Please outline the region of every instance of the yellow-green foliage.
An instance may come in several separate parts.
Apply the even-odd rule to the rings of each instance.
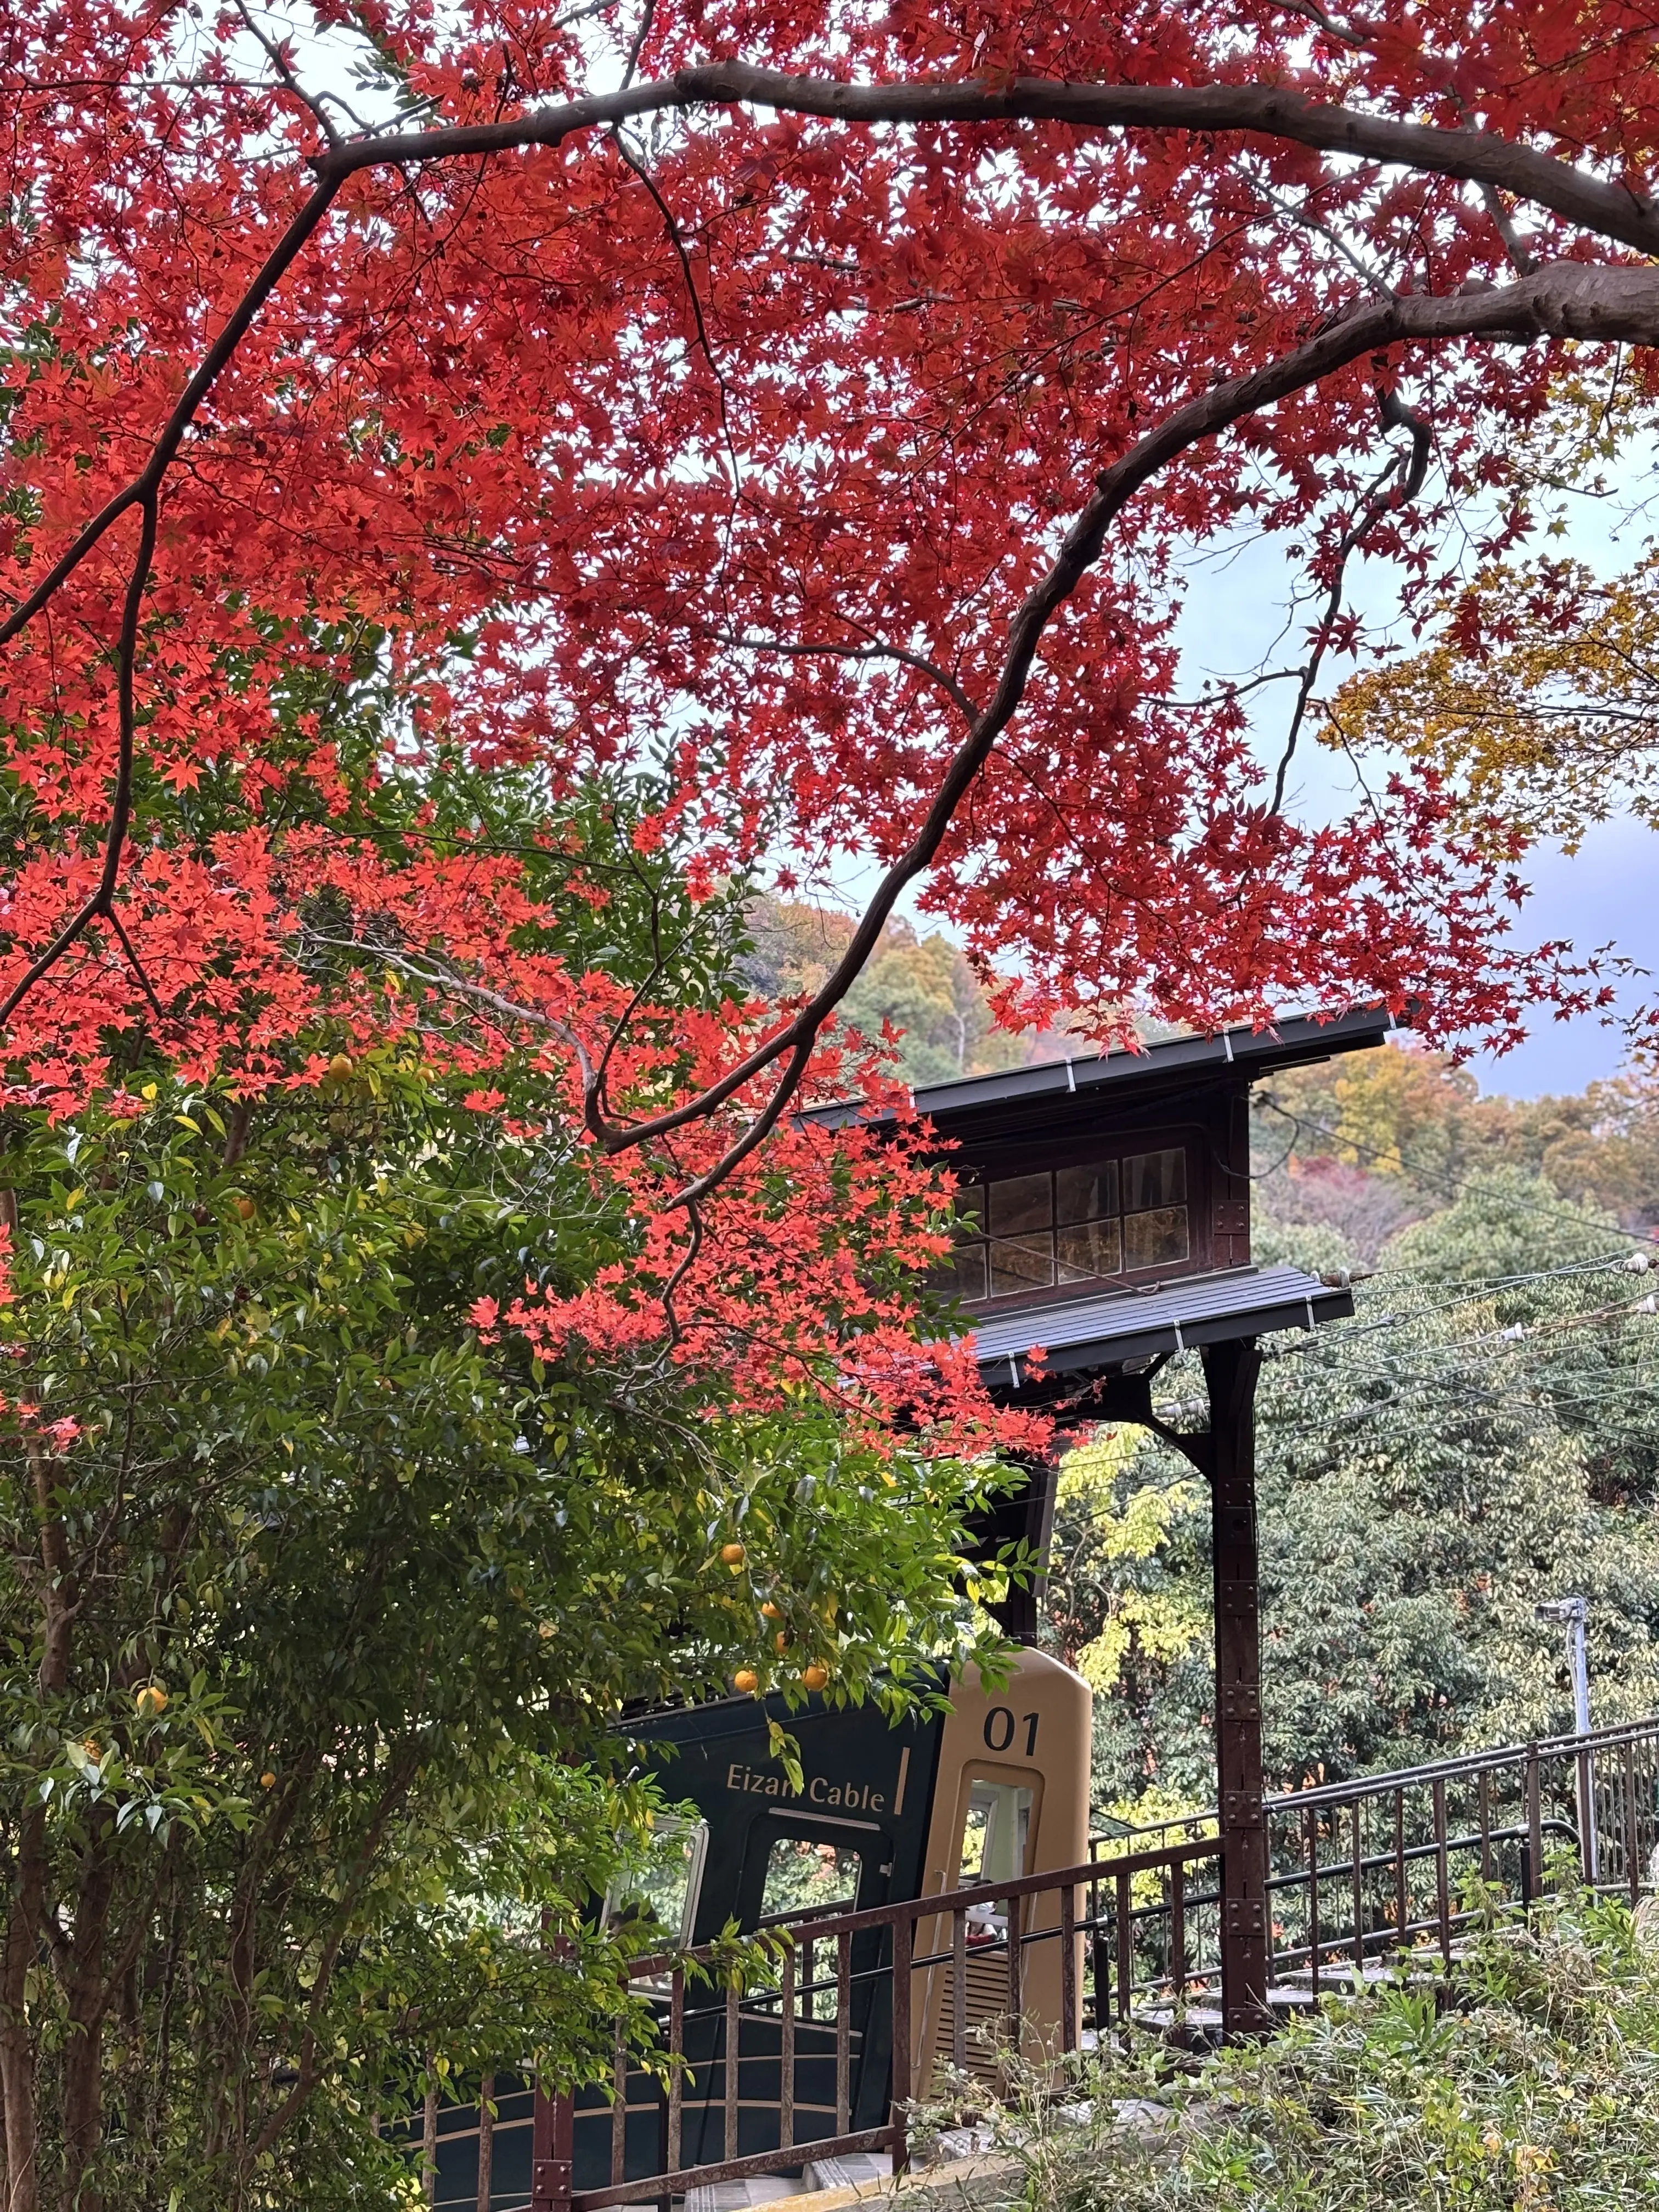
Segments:
[[[1072,1518],[1084,1522],[1097,1559],[1109,1563],[1150,1560],[1164,1547],[1176,1523],[1195,1510],[1202,1492],[1197,1481],[1135,1481],[1134,1472],[1139,1446],[1133,1431],[1106,1431],[1066,1455],[1056,1500]],[[1126,1656],[1135,1644],[1148,1658],[1167,1663],[1181,1656],[1206,1633],[1207,1618],[1189,1589],[1151,1592],[1124,1584],[1114,1589],[1103,1626],[1074,1654],[1073,1663],[1098,1694],[1109,1693],[1119,1685]]]

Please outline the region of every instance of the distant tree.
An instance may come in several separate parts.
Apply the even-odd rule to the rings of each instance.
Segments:
[[[1351,1235],[1367,1264],[1383,1237],[1410,1218],[1441,1210],[1468,1185],[1500,1169],[1544,1176],[1551,1185],[1550,1203],[1578,1206],[1596,1218],[1609,1212],[1632,1229],[1659,1220],[1659,1080],[1638,1065],[1577,1094],[1526,1099],[1481,1095],[1471,1073],[1407,1042],[1329,1066],[1283,1074],[1255,1093],[1255,1142],[1261,1197],[1269,1213],[1285,1221],[1326,1222]]]

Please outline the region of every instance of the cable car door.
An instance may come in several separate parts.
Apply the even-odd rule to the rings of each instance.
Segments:
[[[738,1888],[738,1922],[744,1932],[777,1929],[888,1902],[892,1864],[892,1839],[878,1823],[835,1819],[792,1808],[769,1813],[750,1828]],[[805,2145],[836,2134],[836,1945],[830,1942],[796,1948],[794,2139]],[[857,2131],[885,2123],[890,2053],[890,2012],[884,1999],[891,1931],[878,1928],[855,1936],[849,1948],[849,2130]],[[781,1998],[745,2010],[739,2024],[738,2153],[744,2155],[779,2146],[781,2041]],[[685,2162],[714,2162],[725,2156],[723,2127],[725,2039],[722,2021],[708,2076],[708,2094],[696,2120],[688,2103],[684,2118]]]

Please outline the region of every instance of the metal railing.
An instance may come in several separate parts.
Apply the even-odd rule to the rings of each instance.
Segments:
[[[1152,1878],[1170,1904],[1179,1948],[1190,1868],[1209,1863],[1218,1878],[1219,1846],[1204,1840],[1064,1869],[787,1926],[778,1960],[702,1995],[697,1978],[723,1971],[711,1950],[637,1960],[629,1980],[660,1991],[661,2057],[652,2071],[619,2040],[608,2104],[582,2108],[574,2098],[548,2099],[539,2108],[531,2206],[579,2212],[674,2197],[725,2181],[798,2170],[807,2161],[881,2150],[901,2166],[907,2154],[907,2107],[945,2066],[994,2088],[1000,2052],[1075,2050],[1090,2019],[1106,2021],[1116,2000],[1126,2013],[1133,1981],[1133,1885]],[[592,2166],[595,2130],[607,2136],[609,2179],[577,2188],[576,2166]],[[769,2138],[744,2148],[744,2136]]]
[[[1460,1936],[1495,1903],[1522,1907],[1540,1891],[1552,1850],[1572,1852],[1586,1884],[1636,1902],[1652,1883],[1651,1865],[1659,1844],[1659,1716],[1596,1730],[1468,1754],[1413,1769],[1278,1794],[1263,1801],[1267,1832],[1270,1982],[1309,1986],[1376,1970],[1401,1951],[1434,1951],[1449,1966]],[[1138,1902],[1134,1996],[1158,1997],[1186,1964],[1186,1989],[1201,1996],[1219,1971],[1216,1947],[1185,1961],[1171,1930],[1173,1903],[1143,1895]],[[1214,1835],[1215,1814],[1206,1811],[1097,1841],[1102,1854]]]
[[[1209,1814],[1119,1838],[1081,1865],[848,1913],[773,1925],[774,1955],[736,1971],[712,1948],[635,1961],[629,1979],[656,2012],[657,2048],[644,2055],[618,2038],[610,2082],[580,2097],[539,2098],[508,2121],[520,2144],[533,2126],[529,2190],[489,2190],[482,2154],[476,2212],[585,2212],[654,2201],[662,2207],[695,2190],[867,2150],[906,2159],[908,2106],[951,2072],[996,2095],[1005,2052],[1042,2060],[1139,2021],[1181,2036],[1218,2034],[1222,1850]],[[1640,1723],[1441,1761],[1431,1766],[1286,1793],[1264,1801],[1269,1844],[1270,2002],[1313,2002],[1322,1988],[1393,1967],[1402,1951],[1436,1971],[1451,1965],[1462,1932],[1492,1909],[1522,1909],[1541,1890],[1551,1847],[1570,1848],[1600,1890],[1640,1898],[1659,1839],[1659,1717]],[[475,2200],[446,2192],[450,2212]],[[481,2154],[492,2123],[479,2113]]]

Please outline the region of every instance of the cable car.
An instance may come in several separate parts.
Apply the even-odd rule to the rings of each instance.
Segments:
[[[1047,1653],[1022,1649],[1000,1687],[971,1677],[953,1685],[948,1712],[890,1723],[877,1707],[833,1708],[817,1698],[791,1717],[780,1698],[735,1698],[649,1716],[631,1727],[668,1796],[690,1808],[684,1820],[663,1826],[653,1864],[634,1891],[605,1900],[614,1919],[640,1918],[689,1948],[711,1942],[732,1923],[743,1934],[1081,1863],[1088,1856],[1091,1695],[1082,1678]],[[877,2128],[887,2119],[891,2062],[887,2008],[874,2002],[885,1935],[875,1930],[852,1943],[851,2130]],[[711,2004],[687,2019],[681,2167],[724,2159],[724,2008]],[[837,2133],[832,1986],[796,2027],[793,2134],[808,2166],[812,2142]],[[781,2143],[778,2023],[745,2010],[740,2032],[743,2092],[737,2142],[742,2157]],[[515,2212],[530,2201],[532,2095],[521,2081],[498,2079],[489,2212]],[[912,2078],[924,2085],[954,2039],[952,1975],[944,1962],[916,1966],[910,2008],[916,2040]],[[477,2206],[477,2106],[455,2105],[440,2115],[436,2204],[455,2212]],[[613,2110],[597,2087],[579,2099],[574,2130],[574,2188],[602,2187],[611,2179]],[[1028,2049],[1052,2045],[1060,2021],[1061,1978],[1058,1941],[1030,1948],[1024,2021]],[[1002,2011],[1006,1966],[988,1955],[1005,1927],[987,1905],[984,1961],[969,1955],[965,2014],[973,2064],[991,2063],[971,2032]],[[665,2110],[656,2100],[630,2100],[625,2119],[627,2174],[664,2172]],[[793,1788],[769,1749],[769,1719],[786,1726],[799,1744],[800,1787]],[[948,1936],[923,1920],[915,1931],[918,1960],[949,1950]],[[1024,1934],[1048,1927],[1059,1899],[1031,1899]]]

